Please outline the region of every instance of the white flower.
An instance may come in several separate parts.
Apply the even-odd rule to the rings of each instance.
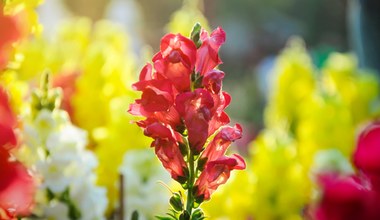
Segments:
[[[45,206],[41,209],[43,209],[44,216],[46,219],[47,220],[69,220],[68,213],[69,210],[66,204],[63,203],[56,200],[52,200],[47,206]]]
[[[53,117],[52,112],[46,109],[42,109],[37,115],[34,121],[34,125],[35,127],[42,139],[46,138],[47,134],[49,134],[52,130],[56,128],[56,122]]]
[[[319,174],[323,172],[337,172],[343,174],[351,174],[355,173],[349,161],[342,154],[339,150],[335,149],[330,149],[326,150],[322,150],[317,152],[314,158],[314,162],[311,171],[311,175],[313,176],[317,174]]]
[[[74,202],[81,211],[82,216],[81,217],[82,220],[97,220],[104,219],[104,213],[107,207],[108,202],[105,188],[95,186],[93,181],[90,179],[86,179],[88,180],[83,181],[81,185],[74,185],[71,187],[70,196]]]
[[[164,170],[152,151],[148,149],[144,150],[136,150],[127,152],[124,157],[123,164],[120,169],[120,171],[124,176],[125,190],[124,197],[125,201],[126,219],[130,219],[131,214],[136,209],[139,213],[140,219],[153,219],[154,216],[160,213],[165,213],[168,209],[168,204],[170,193],[164,186],[157,182],[162,181],[167,184],[171,180],[168,173]]]
[[[28,123],[25,123],[23,127],[23,132],[25,143],[28,147],[32,148],[36,148],[42,144],[41,141],[38,130],[32,125]]]
[[[69,185],[71,179],[66,176],[65,173],[66,165],[60,161],[56,161],[51,159],[49,159],[45,161],[41,161],[37,162],[36,167],[39,174],[42,178],[43,182],[41,186],[43,190],[44,189],[49,188],[52,192],[56,193],[60,193],[64,191]]]
[[[87,132],[79,128],[72,125],[66,112],[61,110],[54,110],[53,112],[43,109],[37,115],[35,120],[30,120],[26,124],[24,132],[26,146],[30,145],[29,153],[33,155],[39,155],[33,160],[34,164],[30,165],[34,168],[41,181],[40,189],[38,193],[34,214],[51,219],[68,219],[68,209],[67,204],[58,201],[59,196],[67,189],[70,194],[70,199],[77,207],[81,214],[81,220],[99,220],[104,219],[104,214],[108,203],[105,189],[95,185],[96,177],[94,173],[94,169],[98,164],[97,159],[93,152],[86,150],[87,140]],[[51,190],[56,197],[53,200],[47,199],[47,189]]]
[[[85,149],[85,147],[87,144],[87,133],[83,130],[71,125],[65,125],[67,126],[63,126],[60,130],[50,133],[46,141],[46,148],[53,154],[67,153],[71,152],[72,153],[76,153]]]

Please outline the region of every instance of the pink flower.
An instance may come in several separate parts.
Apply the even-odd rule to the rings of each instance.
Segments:
[[[380,180],[379,182],[380,176],[380,122],[374,122],[368,126],[363,130],[359,136],[357,143],[357,147],[354,153],[353,157],[353,161],[356,167],[368,176],[369,176],[372,182],[376,188],[380,189]]]
[[[8,149],[8,150],[16,146],[17,142],[16,136],[15,135],[13,131],[13,129],[16,124],[16,119],[11,110],[9,103],[8,97],[5,91],[0,86],[0,147]]]
[[[224,44],[226,38],[224,30],[219,27],[213,31],[209,37],[207,31],[203,30],[201,32],[200,38],[202,42],[202,44],[200,48],[199,48],[197,52],[196,67],[196,71],[202,75],[204,75],[208,72],[215,68],[218,65],[222,63],[222,62],[218,55],[221,45]]]
[[[152,143],[152,147],[155,147],[155,152],[157,156],[162,163],[166,170],[171,174],[172,178],[183,184],[186,179],[187,166],[181,153],[180,149],[179,144],[183,144],[182,137],[178,132],[173,131],[171,127],[158,122],[154,122],[144,128],[144,134],[155,139]]]
[[[175,128],[181,124],[179,116],[173,105],[175,97],[178,93],[169,79],[164,79],[157,73],[153,74],[151,65],[147,64],[142,70],[140,74],[140,81],[134,84],[133,83],[133,88],[138,91],[142,91],[142,95],[141,99],[137,99],[135,103],[131,104],[128,112],[134,115],[143,116],[150,118],[153,118],[157,120],[170,125]]]
[[[237,124],[233,127],[230,127],[230,126],[222,128],[215,136],[211,142],[208,145],[202,154],[200,160],[207,161],[214,161],[225,155],[226,151],[232,142],[242,137],[242,130],[241,125]]]
[[[222,87],[222,81],[224,77],[225,73],[219,70],[215,69],[214,70],[207,72],[204,76],[202,82],[203,87],[214,94],[218,94],[220,91]]]
[[[154,65],[157,72],[161,74],[168,79],[171,80],[175,87],[180,91],[186,91],[190,90],[190,75],[194,68],[196,57],[196,47],[193,41],[179,34],[167,34],[162,38],[160,48],[160,52],[155,55],[153,59]]]
[[[29,174],[27,170],[23,165],[16,161],[10,156],[9,150],[17,145],[16,136],[13,130],[15,123],[15,117],[11,111],[8,101],[8,98],[4,90],[0,86],[0,172],[1,176],[0,181],[0,217],[12,218],[18,215],[26,215],[30,213],[32,204],[33,206],[34,191],[35,187],[33,179]]]
[[[210,122],[209,131],[209,135],[211,135],[212,134],[222,126],[226,125],[230,122],[230,118],[229,117],[225,112],[226,107],[230,104],[231,98],[229,94],[225,92],[221,92],[217,94],[211,94],[212,97],[214,101],[214,106],[212,109],[213,115],[214,115]]]
[[[339,176],[336,174],[326,174],[320,177],[320,182],[323,188],[323,194],[320,202],[316,209],[315,219],[320,220],[359,220],[363,219],[370,220],[380,219],[379,213],[377,210],[379,205],[376,193],[371,190],[366,181],[356,176]]]
[[[207,163],[205,168],[202,172],[195,184],[195,197],[197,202],[201,202],[205,200],[209,200],[211,195],[218,187],[226,182],[230,176],[230,172],[235,169],[240,170],[245,169],[246,166],[243,158],[235,154],[230,157],[223,156],[217,159],[218,160],[211,161]]]
[[[12,216],[21,215],[26,215],[30,214],[33,203],[35,189],[35,185],[34,181],[32,177],[28,172],[26,168],[20,163],[12,160],[10,155],[2,148],[0,148],[0,171],[1,175],[0,184],[0,214],[2,209],[7,213],[8,217]]]
[[[189,92],[183,93],[177,96],[176,101],[176,108],[179,113],[184,120],[186,126],[188,130],[188,135],[190,146],[193,150],[195,154],[199,154],[203,149],[203,147],[209,135],[209,123],[213,116],[214,112],[212,110],[214,106],[214,102],[212,97],[210,93],[206,90],[202,89],[197,89],[193,92]]]
[[[186,164],[181,153],[178,143],[162,139],[157,139],[152,143],[152,147],[155,147],[155,152],[157,156],[162,163],[166,170],[170,173],[172,178],[182,184],[186,182],[187,178],[187,173],[188,173]]]

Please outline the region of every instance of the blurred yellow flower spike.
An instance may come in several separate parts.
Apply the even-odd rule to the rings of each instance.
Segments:
[[[14,112],[18,115],[24,111],[25,111],[27,105],[24,99],[29,87],[27,83],[18,79],[18,76],[16,72],[11,70],[6,70],[2,72],[0,70],[0,85],[7,91],[10,96],[10,102],[13,112]]]
[[[265,128],[251,144],[250,155],[251,162],[245,174],[234,178],[204,206],[205,210],[216,219],[245,219],[250,218],[259,219],[304,219],[308,212],[307,208],[314,198],[313,168],[324,167],[323,160],[315,160],[317,154],[323,150],[335,150],[349,161],[355,142],[355,133],[361,125],[379,115],[379,111],[375,106],[380,104],[377,95],[379,91],[379,81],[374,74],[358,69],[356,58],[351,54],[331,53],[321,70],[314,67],[302,41],[296,38],[291,40],[286,49],[278,56],[274,68],[274,79],[265,113]],[[216,211],[210,208],[217,204],[221,208]],[[231,202],[230,198],[240,198]],[[243,205],[234,201],[244,201]]]
[[[270,94],[269,103],[265,110],[265,122],[267,127],[284,126],[291,128],[297,120],[298,110],[299,112],[298,106],[301,104],[311,96],[316,86],[316,81],[312,61],[305,48],[304,43],[300,38],[291,38],[288,43],[288,47],[284,49],[276,61],[273,71],[273,76]]]
[[[222,186],[212,195],[212,199],[202,204],[202,208],[205,212],[205,216],[208,216],[208,219],[224,220],[231,219],[246,219],[254,214],[252,209],[255,195],[254,191],[255,189],[251,186],[254,181],[254,176],[252,170],[251,164],[247,164],[246,170],[243,172],[236,172],[231,174],[228,184]]]
[[[175,33],[180,33],[185,36],[190,36],[190,32],[195,23],[200,23],[205,30],[209,31],[210,29],[209,28],[207,19],[203,14],[199,7],[203,5],[203,0],[184,0],[183,5],[181,8],[172,14],[170,22],[167,25],[168,32]]]
[[[308,201],[309,189],[309,182],[305,181],[306,171],[302,165],[297,152],[297,143],[286,131],[264,130],[252,146],[252,162],[253,172],[256,180],[253,185],[254,191],[253,212],[253,216],[258,219],[303,219],[300,217],[304,204]]]
[[[353,54],[346,54],[333,53],[330,57],[323,70],[323,84],[327,93],[338,96],[338,97],[343,103],[349,107],[353,114],[353,118],[354,122],[360,122],[370,114],[376,114],[367,106],[379,92],[378,80],[375,75],[363,70],[358,70],[358,62],[356,58]]]
[[[98,170],[99,184],[107,186],[110,204],[113,205],[117,196],[118,167],[121,165],[123,156],[128,149],[145,148],[149,146],[149,140],[144,137],[139,128],[130,123],[132,117],[126,113],[129,104],[136,98],[135,93],[130,88],[131,83],[135,81],[135,59],[129,50],[126,34],[118,27],[106,21],[100,21],[94,25],[91,36],[80,64],[81,72],[76,82],[76,91],[72,97],[73,119],[77,125],[89,131],[90,136],[95,152],[99,159],[100,165]]]
[[[21,45],[17,51],[17,56],[19,65],[18,70],[20,78],[29,81],[34,79],[38,79],[37,75],[47,69],[49,69],[53,75],[78,71],[82,69],[83,56],[88,53],[88,48],[91,40],[91,20],[84,18],[78,18],[61,23],[57,32],[50,40],[46,37],[41,37],[35,38]]]

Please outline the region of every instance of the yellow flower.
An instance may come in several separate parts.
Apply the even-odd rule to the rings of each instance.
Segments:
[[[314,90],[316,85],[314,70],[311,59],[308,55],[301,39],[294,38],[289,41],[288,46],[280,55],[277,59],[274,69],[274,76],[275,78],[270,92],[270,102],[265,111],[265,122],[268,127],[278,126],[280,120],[280,123],[290,126],[297,121],[298,110],[297,106],[310,97]]]

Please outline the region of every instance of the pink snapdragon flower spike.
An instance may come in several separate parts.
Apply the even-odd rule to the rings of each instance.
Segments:
[[[173,208],[172,215],[162,219],[190,219],[199,220],[204,219],[202,211],[197,207],[202,202],[211,198],[211,194],[221,185],[226,183],[232,170],[245,169],[245,163],[243,158],[236,154],[229,156],[225,155],[228,147],[236,140],[242,137],[242,130],[240,125],[228,126],[230,119],[225,110],[231,101],[230,95],[222,90],[222,84],[225,73],[215,68],[222,63],[218,53],[221,46],[225,41],[225,33],[222,28],[217,28],[210,35],[198,25],[195,25],[190,38],[177,34],[166,34],[161,41],[160,50],[152,59],[153,65],[147,63],[140,72],[139,81],[133,84],[133,88],[142,93],[140,98],[130,105],[129,112],[134,115],[145,117],[136,124],[143,129],[145,135],[153,139],[152,145],[158,158],[174,180],[178,181],[187,192],[186,206],[181,202],[185,199],[179,193],[175,193],[170,201]]]

